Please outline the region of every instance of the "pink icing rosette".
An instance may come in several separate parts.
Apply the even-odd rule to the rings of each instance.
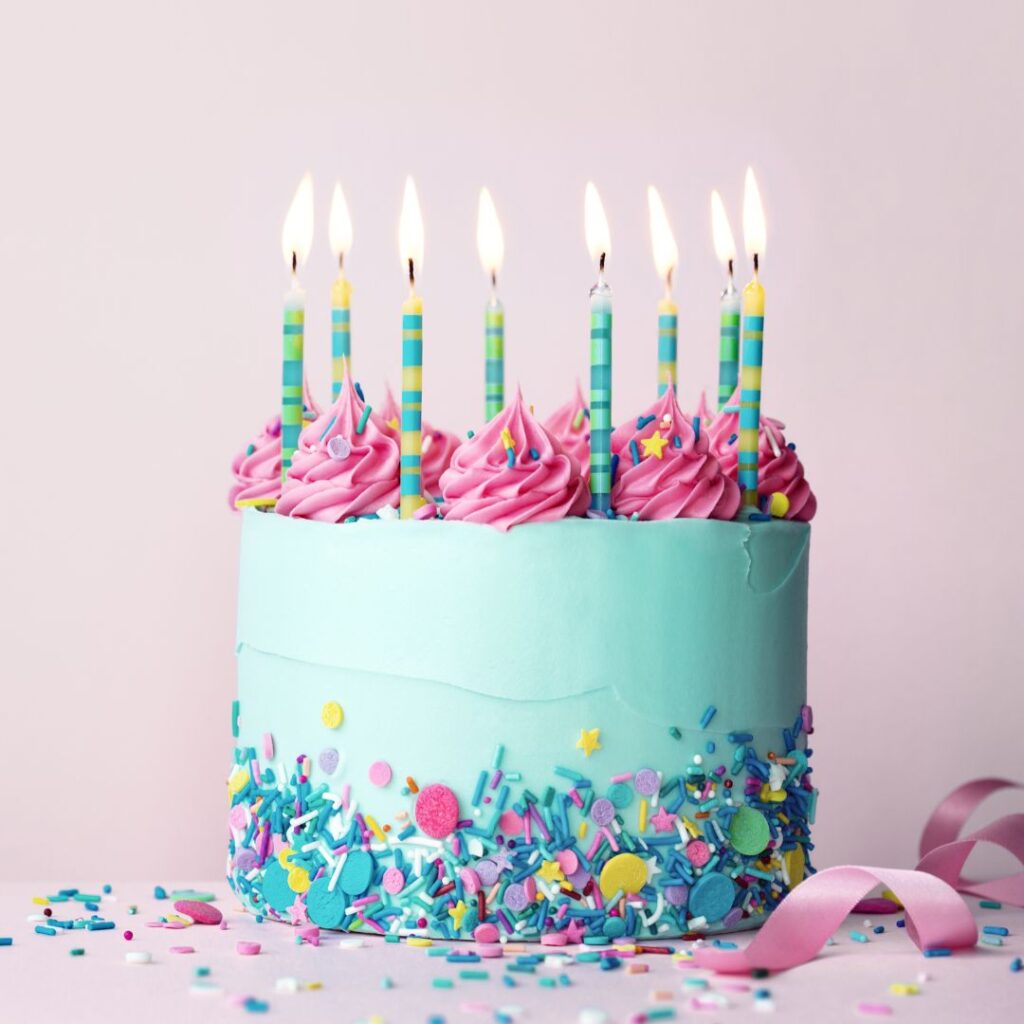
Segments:
[[[514,400],[479,433],[456,449],[449,468],[442,474],[440,483],[446,519],[487,524],[503,531],[521,523],[551,521],[584,514],[590,501],[577,459],[564,451],[561,445],[530,413],[524,404],[521,392],[517,391]],[[513,460],[510,466],[506,442],[513,441]]]
[[[706,390],[702,389],[696,410],[694,415],[700,419],[702,427],[708,426],[714,417],[707,403],[706,394]]]
[[[758,466],[760,495],[767,496],[780,491],[789,499],[789,508],[784,518],[808,522],[815,516],[818,502],[804,475],[804,468],[794,449],[788,446],[784,434],[785,424],[762,414],[760,421]],[[723,470],[733,481],[738,477],[739,390],[708,427],[711,450],[718,458]]]
[[[583,476],[586,480],[589,475],[590,445],[590,421],[586,414],[587,408],[578,379],[573,397],[554,411],[544,422],[544,427],[561,445],[563,449],[580,463]]]
[[[698,437],[677,403],[674,390],[671,386],[642,416],[619,427],[612,435],[612,452],[619,457],[611,497],[612,506],[617,514],[648,520],[689,517],[699,518],[732,519],[741,505],[738,484],[726,477],[716,459],[709,451],[708,440],[703,430]]]
[[[400,445],[374,413],[364,416],[365,404],[359,397],[347,372],[339,395],[318,435],[312,438],[312,429],[303,433],[308,441],[296,452],[276,508],[279,514],[338,523],[351,516],[370,515],[387,506],[397,506],[399,498]]]
[[[263,429],[252,442],[233,459],[231,469],[236,481],[229,491],[229,504],[232,509],[236,509],[236,502],[279,497],[281,489],[281,419],[279,413],[267,421]],[[314,419],[320,415],[320,410],[310,394],[307,381],[304,385],[304,419]]]
[[[440,477],[448,467],[455,450],[460,444],[459,438],[452,433],[432,426],[425,419],[422,424],[421,463],[422,488],[425,494],[435,496],[440,494]],[[401,409],[388,386],[380,414],[381,418],[388,429],[400,443],[401,429]]]

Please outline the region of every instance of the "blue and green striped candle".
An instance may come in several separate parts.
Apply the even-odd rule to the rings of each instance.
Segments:
[[[300,433],[303,425],[303,377],[305,296],[303,291],[296,286],[285,296],[283,331],[281,421],[281,478],[283,483],[292,462],[293,455],[298,446]]]
[[[611,289],[601,277],[590,293],[590,472],[591,510],[607,516],[611,508],[611,457],[610,448],[612,428],[611,417],[612,375],[612,314]]]
[[[734,286],[730,275],[729,284],[722,294],[720,302],[719,361],[719,381],[717,407],[719,412],[728,403],[736,388],[739,377],[740,305],[740,297]]]
[[[485,310],[485,419],[488,423],[504,409],[504,309],[498,298],[493,298]]]

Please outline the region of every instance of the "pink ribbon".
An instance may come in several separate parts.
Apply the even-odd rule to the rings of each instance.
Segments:
[[[812,960],[861,900],[881,884],[891,890],[904,907],[907,933],[920,949],[960,949],[977,944],[977,928],[971,911],[956,890],[1024,906],[1024,872],[983,883],[964,880],[961,872],[970,853],[979,842],[992,843],[1012,853],[1024,865],[1024,814],[1007,815],[961,839],[958,835],[971,814],[989,795],[1005,788],[1024,788],[1007,780],[981,779],[960,786],[941,802],[927,822],[920,842],[921,858],[916,870],[846,866],[827,868],[806,879],[784,899],[745,949],[727,950],[705,945],[694,950],[696,965],[723,973],[746,973],[759,968],[780,972]]]

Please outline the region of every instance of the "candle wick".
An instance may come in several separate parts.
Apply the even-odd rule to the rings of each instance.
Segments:
[[[342,250],[338,255],[338,260],[339,272],[343,271],[344,267],[344,259],[345,255]]]
[[[755,277],[759,274],[759,256],[756,251],[753,255],[753,269]]]
[[[411,256],[408,260],[408,278],[411,290],[413,290],[415,286],[415,277],[414,262]]]
[[[297,273],[297,253],[293,249],[291,256],[291,267],[293,278]]]
[[[734,262],[733,258],[729,258],[727,262],[727,267],[728,275],[730,283],[732,282],[734,275]]]
[[[666,274],[665,283],[665,299],[671,299],[674,268],[669,268]]]
[[[492,291],[494,292],[496,298],[497,278],[496,270],[492,269],[490,273],[490,279],[492,287]]]
[[[606,257],[606,253],[602,252],[599,258],[599,274],[603,275],[605,268]]]

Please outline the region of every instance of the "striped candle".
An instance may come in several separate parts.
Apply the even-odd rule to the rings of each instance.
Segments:
[[[303,371],[305,294],[296,286],[285,296],[283,332],[281,420],[281,478],[283,482],[291,465],[293,455],[298,446],[302,425],[304,376]]]
[[[755,260],[755,276],[744,288],[742,299],[742,368],[740,374],[740,396],[738,466],[738,481],[742,491],[744,506],[756,506],[758,499],[758,458],[763,349],[763,333],[765,293],[758,279]]]
[[[676,389],[677,379],[677,337],[678,307],[670,298],[666,297],[658,302],[658,396],[663,395],[670,383]]]
[[[332,307],[331,311],[332,373],[332,401],[338,399],[345,370],[345,363],[351,358],[351,325],[350,320],[351,284],[340,271],[331,288]]]
[[[611,291],[603,279],[599,280],[590,293],[590,358],[591,364],[590,387],[590,474],[591,510],[607,515],[610,510],[611,476],[611,461],[610,446],[612,429],[611,416],[612,376],[612,314]]]
[[[421,468],[422,428],[422,299],[411,293],[402,306],[402,379],[401,402],[400,515],[403,519],[412,518],[418,508],[426,503],[422,495]]]
[[[504,409],[504,309],[498,298],[493,298],[486,308],[485,315],[485,419],[488,423]]]
[[[719,379],[717,407],[719,412],[729,400],[734,392],[738,382],[739,370],[740,308],[740,297],[733,284],[730,276],[729,284],[722,294],[720,303],[719,360]]]

